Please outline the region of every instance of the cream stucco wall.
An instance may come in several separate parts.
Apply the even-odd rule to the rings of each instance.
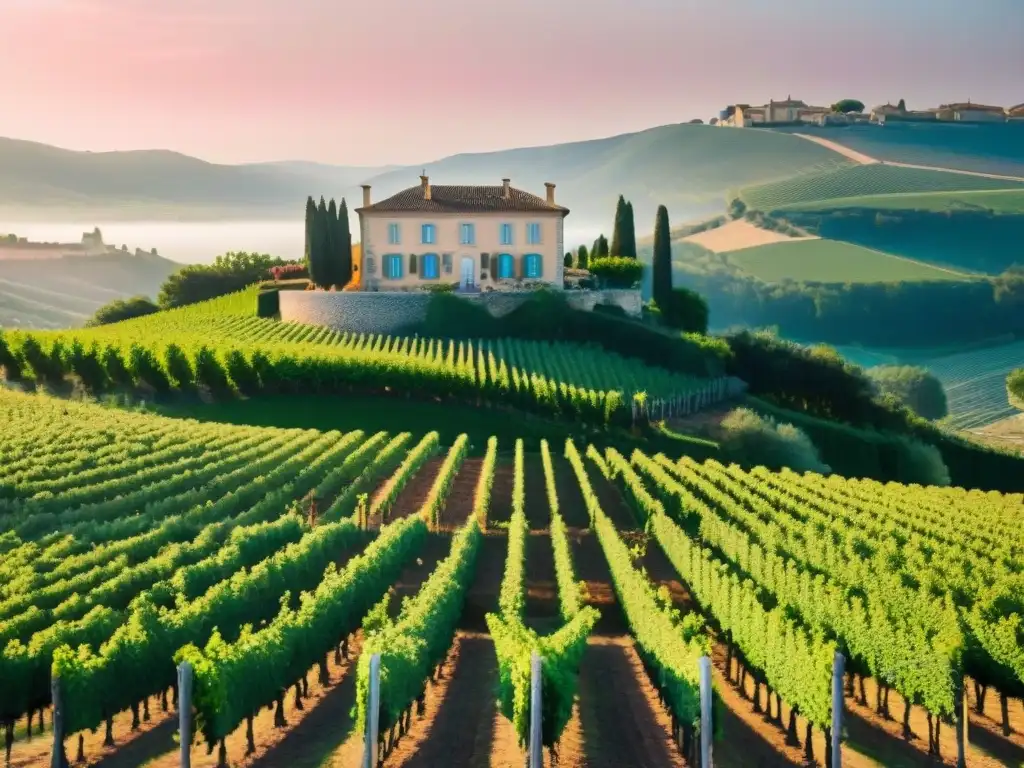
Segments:
[[[497,264],[489,264],[498,254],[507,253],[514,257],[516,279],[522,276],[523,258],[526,254],[539,254],[543,260],[540,280],[562,288],[564,267],[563,218],[562,213],[533,213],[511,212],[479,214],[444,214],[360,212],[360,237],[362,244],[361,284],[364,290],[390,290],[414,288],[435,283],[455,283],[461,280],[461,266],[464,258],[472,258],[474,266],[474,279],[477,286],[499,289],[508,281],[498,280],[495,275]],[[441,261],[438,280],[423,279],[420,255],[435,252]],[[383,257],[399,253],[403,258],[402,278],[384,278]],[[461,227],[465,223],[475,224],[475,245],[460,244]],[[540,244],[527,244],[527,225],[534,222],[540,225]],[[435,228],[435,243],[426,245],[421,240],[421,228],[422,224],[433,224]],[[512,225],[512,245],[501,245],[500,228],[505,222]],[[389,226],[392,222],[400,225],[400,244],[389,243]],[[410,257],[413,253],[417,255],[417,273],[410,274]],[[481,269],[481,256],[484,252],[489,254],[488,269]],[[443,256],[450,253],[451,272],[446,272]]]

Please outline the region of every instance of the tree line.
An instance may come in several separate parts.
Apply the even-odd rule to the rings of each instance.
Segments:
[[[305,215],[305,256],[311,281],[318,287],[342,289],[352,278],[352,242],[347,205],[343,197],[339,207],[333,198],[327,204],[322,196],[317,205],[311,196],[307,199]]]

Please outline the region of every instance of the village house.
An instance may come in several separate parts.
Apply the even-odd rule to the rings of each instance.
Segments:
[[[808,106],[805,102],[788,97],[783,101],[770,100],[768,104],[760,106],[752,106],[744,104],[733,105],[720,113],[718,125],[729,127],[750,127],[760,125],[771,125],[807,123],[821,123],[823,117],[832,111],[827,107]]]
[[[547,183],[544,198],[512,187],[508,178],[499,186],[434,186],[426,175],[420,177],[421,183],[373,204],[370,185],[363,185],[363,205],[358,210],[361,246],[361,290],[381,291],[421,289],[432,284],[456,284],[463,293],[484,290],[510,290],[532,284],[547,284],[560,289],[563,285],[563,224],[569,210],[555,203],[555,184]]]
[[[995,106],[976,104],[972,104],[969,99],[966,103],[957,103],[942,105],[934,110],[937,119],[943,121],[972,122],[1005,122],[1006,114],[1004,108]]]

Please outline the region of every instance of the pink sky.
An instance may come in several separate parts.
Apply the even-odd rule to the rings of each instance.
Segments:
[[[600,0],[342,0],[0,0],[0,134],[86,150],[169,148],[219,162],[302,159],[349,164],[416,163],[450,154],[599,137],[699,117],[708,119],[727,104],[793,96],[818,104],[852,96],[870,103],[905,98],[911,107],[955,100],[1008,104],[1024,103],[1024,49],[1017,36],[1024,27],[1023,0]]]

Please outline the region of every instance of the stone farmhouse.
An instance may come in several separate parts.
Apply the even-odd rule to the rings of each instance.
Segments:
[[[420,177],[420,183],[376,203],[371,200],[371,186],[363,185],[363,204],[358,210],[361,247],[360,281],[363,291],[397,291],[420,290],[432,284],[456,285],[460,292],[513,290],[543,284],[560,289],[563,285],[563,224],[570,210],[555,203],[555,184],[547,183],[544,198],[511,186],[508,178],[499,186],[434,186],[426,175]]]

